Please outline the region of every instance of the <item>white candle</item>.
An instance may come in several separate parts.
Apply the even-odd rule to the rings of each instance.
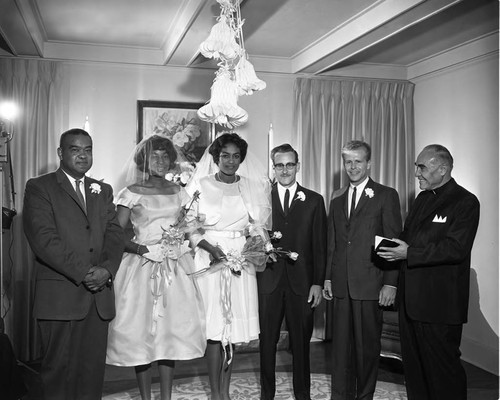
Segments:
[[[87,115],[85,120],[83,128],[86,132],[91,133],[89,132],[90,130],[90,126],[89,119],[88,115]]]
[[[268,171],[270,180],[271,179],[273,179],[273,166],[270,157],[271,150],[273,149],[273,134],[274,136],[273,126],[271,122],[270,125],[268,133],[268,161],[269,171]]]

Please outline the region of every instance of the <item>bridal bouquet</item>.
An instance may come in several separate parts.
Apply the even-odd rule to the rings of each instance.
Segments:
[[[272,240],[276,240],[282,237],[281,232],[274,232],[270,237],[270,241],[266,241],[260,236],[250,236],[247,240],[241,251],[232,249],[226,252],[226,257],[218,262],[213,263],[208,267],[199,271],[194,275],[198,275],[208,271],[214,272],[225,266],[235,275],[240,276],[242,270],[248,268],[249,264],[253,264],[257,272],[261,272],[265,270],[268,261],[276,262],[278,258],[284,256],[296,261],[299,255],[295,252],[284,250],[280,247],[275,248],[271,242]]]
[[[189,245],[189,241],[185,239],[185,235],[194,231],[203,225],[204,218],[203,214],[199,214],[194,210],[194,206],[199,200],[200,192],[196,191],[188,204],[181,208],[177,217],[176,221],[167,228],[162,228],[163,231],[162,236],[158,243],[152,246],[147,246],[151,249],[149,253],[144,254],[144,257],[154,262],[161,263],[169,260],[176,260],[184,254],[190,251]]]

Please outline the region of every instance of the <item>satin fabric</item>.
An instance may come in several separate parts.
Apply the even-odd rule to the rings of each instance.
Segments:
[[[229,273],[231,312],[231,323],[227,329],[224,319],[223,305],[221,307],[221,296],[224,284],[224,269],[219,269],[214,272],[207,272],[197,278],[204,302],[207,324],[207,338],[213,340],[222,340],[225,327],[232,343],[248,342],[258,337],[259,331],[257,287],[255,267],[249,263],[248,268],[242,269],[240,277]],[[199,207],[199,212],[206,214],[205,229],[192,236],[193,243],[198,243],[203,238],[213,245],[219,245],[225,253],[229,251],[241,251],[246,241],[245,235],[236,238],[228,237],[213,231],[243,231],[250,226],[249,212],[243,199],[240,182],[229,184],[218,182],[212,175],[201,180],[198,188],[201,193]],[[210,262],[209,253],[202,249],[196,247],[195,261],[196,269],[201,270],[209,266]]]
[[[204,356],[206,344],[204,311],[201,297],[194,279],[187,275],[193,272],[193,258],[188,252],[174,262],[171,284],[167,285],[159,297],[154,296],[155,286],[159,281],[159,273],[154,264],[143,257],[130,253],[125,253],[114,283],[115,287],[117,315],[110,325],[108,338],[107,363],[120,366],[131,366],[147,364],[160,359],[187,360]],[[134,241],[140,244],[147,245],[157,243],[163,231],[173,223],[182,204],[188,201],[189,197],[183,189],[177,194],[169,195],[162,194],[154,195],[135,194],[125,187],[117,197],[117,204],[132,209],[131,220],[134,227],[135,236]]]

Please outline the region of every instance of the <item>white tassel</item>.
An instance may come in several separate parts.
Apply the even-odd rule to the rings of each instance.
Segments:
[[[199,48],[202,55],[208,58],[224,58],[230,60],[234,59],[239,56],[242,50],[236,41],[236,32],[231,28],[225,15],[221,15],[218,22],[212,27],[209,37],[205,41],[201,43]]]
[[[238,86],[240,95],[251,95],[255,91],[262,90],[266,88],[266,83],[257,77],[253,66],[247,59],[245,53],[240,59],[235,69],[235,74],[236,82]]]
[[[248,120],[248,115],[246,111],[237,105],[238,89],[236,82],[232,80],[230,72],[226,69],[220,69],[211,88],[211,97],[210,102],[198,110],[198,116],[203,120],[225,126],[230,129],[243,124]]]

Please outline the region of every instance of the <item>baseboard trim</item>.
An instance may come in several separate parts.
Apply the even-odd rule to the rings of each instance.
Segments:
[[[462,359],[467,362],[498,376],[499,374],[499,349],[488,346],[469,338],[463,336],[462,338],[461,345]]]

